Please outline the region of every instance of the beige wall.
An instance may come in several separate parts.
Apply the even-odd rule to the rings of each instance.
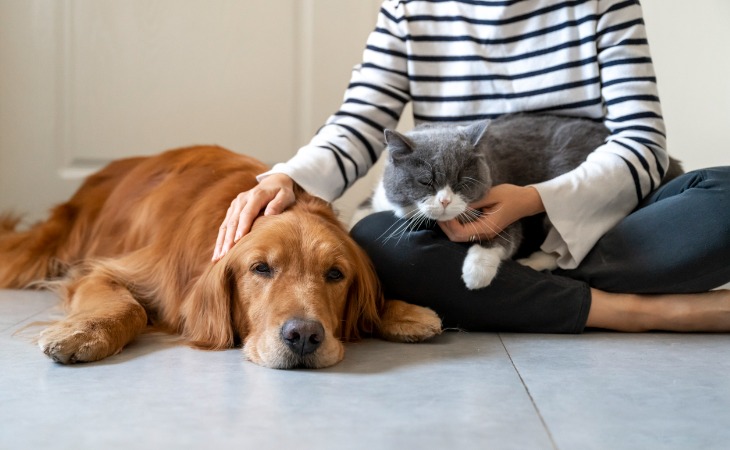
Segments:
[[[197,144],[217,144],[258,157],[270,165],[287,158],[318,129],[323,120],[337,108],[353,65],[359,61],[366,35],[373,28],[379,0],[9,0],[0,0],[0,211],[12,210],[26,214],[29,220],[41,219],[52,205],[68,197],[86,175],[111,159],[132,155],[156,153],[169,148]]]
[[[148,37],[163,36],[154,26],[156,14],[168,15],[163,6],[187,11],[189,19],[196,15],[185,8],[195,5],[207,14],[213,12],[212,4],[234,12],[254,3],[261,8],[271,7],[267,0],[164,1],[66,0],[0,0],[0,210],[11,208],[28,212],[30,218],[39,218],[53,204],[68,196],[80,181],[68,165],[70,151],[92,160],[105,140],[97,125],[109,122],[102,113],[88,114],[86,107],[95,107],[102,94],[127,102],[130,98],[117,90],[103,91],[105,80],[86,79],[86,67],[69,67],[68,52],[74,51],[77,63],[99,61],[94,52],[102,51],[107,39],[104,20],[119,24],[119,14],[105,13],[102,5],[127,13],[137,5],[144,13],[141,26],[132,14],[128,19],[149,33]],[[642,0],[669,133],[669,150],[691,169],[711,165],[730,164],[730,16],[730,0]],[[358,61],[368,30],[372,27],[378,0],[290,0],[275,3],[297,8],[292,16],[294,42],[286,48],[295,59],[290,79],[277,79],[276,83],[292,83],[309,88],[297,90],[293,101],[270,100],[287,108],[280,127],[289,127],[287,133],[275,135],[284,140],[276,155],[292,154],[339,104],[353,64]],[[225,131],[214,125],[207,132],[198,120],[174,133],[174,126],[165,120],[162,134],[137,115],[128,116],[116,106],[111,112],[116,125],[109,130],[122,138],[125,147],[114,151],[155,152],[162,146],[209,142],[215,129],[216,141],[271,159],[260,147],[265,142],[255,128],[241,133],[233,120]],[[179,93],[148,91],[161,111],[166,101],[196,99],[195,84],[181,79],[161,87],[185,85]],[[336,204],[345,217],[368,191],[372,180],[363,180]],[[147,44],[151,53],[149,63],[171,54],[156,47],[162,43],[152,40]],[[231,107],[244,117],[263,106],[259,102]],[[68,36],[69,10],[79,21],[75,25],[78,35]],[[133,81],[129,76],[111,79],[123,89],[124,83]],[[123,41],[111,43],[118,52],[128,50]],[[104,76],[104,64],[91,67],[99,77]],[[225,23],[232,33],[237,32],[235,19]],[[236,51],[227,39],[227,48],[234,56]],[[85,89],[93,82],[98,94]],[[179,120],[191,122],[196,116],[184,116]],[[115,29],[123,39],[125,27]],[[216,112],[209,104],[206,117]],[[266,63],[266,51],[261,52],[261,62]],[[176,28],[168,23],[167,35]],[[134,111],[134,101],[124,106]],[[235,85],[236,76],[225,78]],[[94,21],[83,22],[86,13]],[[145,133],[134,136],[140,126]],[[268,24],[253,24],[265,30]],[[123,68],[133,75],[134,67]],[[43,181],[54,177],[54,184]],[[89,35],[85,30],[102,33]],[[68,112],[77,112],[70,120]],[[198,76],[205,73],[196,67]],[[210,49],[198,48],[203,54]]]
[[[693,169],[717,165],[730,165],[730,0],[642,0],[645,17],[668,133],[668,148],[671,154],[684,161],[686,168]]]

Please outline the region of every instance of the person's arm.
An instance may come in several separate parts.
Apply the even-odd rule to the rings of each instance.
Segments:
[[[554,179],[525,188],[509,185],[496,186],[481,200],[472,206],[486,211],[477,221],[464,225],[452,221],[439,225],[451,240],[464,242],[477,238],[493,238],[503,229],[516,220],[545,210],[552,225],[542,250],[559,256],[558,264],[563,268],[575,268],[602,235],[628,214],[646,195],[659,185],[668,164],[663,123],[654,73],[639,4],[615,1],[599,3],[603,9],[596,27],[598,62],[602,84],[602,97],[605,107],[605,123],[611,133],[605,144],[590,154],[586,161],[574,170]]]
[[[567,269],[576,267],[590,250],[598,239],[634,209],[643,198],[659,185],[668,165],[668,155],[665,149],[665,128],[658,96],[656,81],[640,6],[637,1],[629,6],[623,1],[598,2],[603,10],[597,24],[597,47],[603,100],[605,107],[605,124],[611,133],[606,143],[597,149],[576,169],[560,177],[534,186],[539,193],[552,226],[542,250],[559,254],[558,265]]]
[[[294,182],[305,191],[329,202],[333,201],[373,166],[384,149],[383,129],[395,127],[405,106],[410,100],[404,25],[406,21],[402,20],[403,6],[400,2],[385,1],[381,8],[375,29],[369,36],[362,63],[355,67],[341,107],[316,134],[308,145],[304,146],[288,162],[275,165],[272,169],[258,177],[260,184],[252,190],[242,193],[233,201],[219,232],[213,257],[214,262],[219,259],[248,231],[261,210],[273,214],[279,213],[294,203],[293,188]]]
[[[286,173],[307,192],[332,202],[374,165],[384,148],[383,129],[395,127],[405,106],[410,100],[406,50],[403,27],[405,22],[402,18],[403,7],[399,2],[385,1],[380,11],[375,29],[369,36],[363,55],[363,62],[354,69],[340,109],[332,115],[309,143],[300,149],[295,156],[285,163],[276,165],[262,177],[272,173]]]

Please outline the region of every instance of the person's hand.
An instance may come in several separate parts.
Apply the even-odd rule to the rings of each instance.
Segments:
[[[284,174],[272,174],[263,179],[257,186],[245,192],[240,193],[231,203],[225,218],[220,227],[212,259],[213,263],[220,260],[236,242],[249,232],[254,221],[263,209],[265,215],[273,215],[281,213],[295,202],[294,181],[288,176]]]
[[[501,184],[491,188],[483,198],[468,206],[481,212],[480,216],[473,221],[464,223],[456,219],[438,223],[441,228],[450,240],[456,242],[475,242],[492,239],[508,226],[522,218],[544,212],[544,206],[537,190],[529,186],[524,187],[508,184]]]

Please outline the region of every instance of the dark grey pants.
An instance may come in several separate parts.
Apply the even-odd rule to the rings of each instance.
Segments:
[[[648,196],[637,209],[601,238],[577,269],[551,272],[536,272],[513,261],[505,261],[492,285],[473,291],[466,289],[461,278],[461,267],[470,244],[453,243],[433,224],[408,231],[400,238],[384,239],[401,224],[390,212],[367,216],[353,228],[352,235],[371,257],[382,283],[386,297],[398,299],[432,308],[442,317],[445,327],[476,331],[503,331],[577,333],[584,329],[591,301],[589,286],[612,292],[655,293],[707,291],[730,281],[730,167],[719,167],[690,172],[671,181]]]

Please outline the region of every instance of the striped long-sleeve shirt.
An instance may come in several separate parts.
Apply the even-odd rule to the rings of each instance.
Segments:
[[[313,139],[286,163],[276,165],[271,171],[289,174],[303,189],[326,200],[335,200],[374,164],[384,148],[383,129],[395,127],[406,103],[412,102],[415,122],[457,122],[488,118],[515,112],[547,112],[602,120],[612,133],[605,144],[595,150],[580,167],[555,179],[536,185],[552,225],[542,250],[558,253],[560,267],[573,268],[581,261],[598,239],[634,208],[640,200],[658,185],[668,164],[663,120],[640,6],[637,0],[507,0],[503,1],[449,0],[386,0],[381,7],[376,27],[368,39],[362,63],[355,68],[341,108],[330,118]]]

